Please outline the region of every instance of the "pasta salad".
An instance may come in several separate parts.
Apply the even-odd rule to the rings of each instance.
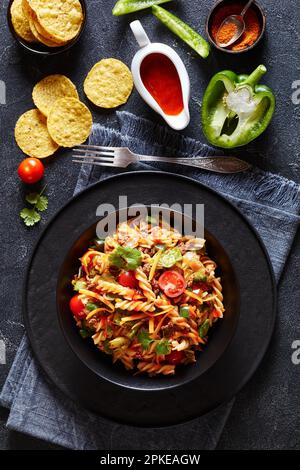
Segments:
[[[177,366],[196,362],[195,352],[201,350],[208,340],[208,332],[215,322],[223,317],[224,311],[221,279],[215,276],[216,264],[206,253],[204,239],[183,235],[160,220],[156,223],[149,219],[138,220],[134,219],[118,225],[114,234],[102,240],[94,240],[87,252],[83,254],[79,271],[71,281],[76,294],[70,299],[70,309],[83,338],[91,337],[94,344],[100,351],[112,356],[112,362],[121,361],[126,369],[150,375],[173,375]]]

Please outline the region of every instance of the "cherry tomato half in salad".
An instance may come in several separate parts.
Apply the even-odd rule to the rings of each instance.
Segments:
[[[176,365],[182,362],[184,355],[182,351],[172,351],[171,353],[165,356],[165,359],[169,364]]]
[[[118,278],[118,282],[124,287],[132,288],[133,289],[137,287],[138,285],[137,281],[135,277],[134,271],[125,271],[120,274]]]
[[[85,309],[84,311],[85,307],[84,305],[79,297],[79,295],[76,295],[72,297],[69,304],[71,312],[72,312],[76,319],[81,320],[85,318],[86,316]]]
[[[158,283],[159,281],[159,286],[164,292],[168,297],[173,298],[180,296],[184,291],[186,287],[185,281],[182,275],[178,272],[174,270],[168,270],[163,273],[160,277]]]
[[[23,160],[19,166],[18,170],[18,174],[20,178],[24,183],[29,184],[33,184],[39,181],[43,178],[45,169],[43,164],[39,159],[35,158],[27,158]]]

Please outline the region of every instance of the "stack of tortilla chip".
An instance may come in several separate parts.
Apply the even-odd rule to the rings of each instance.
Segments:
[[[12,24],[18,36],[27,42],[38,42],[48,47],[54,48],[64,46],[76,38],[82,27],[84,18],[82,6],[79,0],[14,0],[11,7],[11,16]]]

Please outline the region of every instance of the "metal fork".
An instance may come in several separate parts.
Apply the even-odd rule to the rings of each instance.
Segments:
[[[248,170],[252,165],[235,157],[223,156],[200,157],[186,158],[162,157],[136,154],[132,152],[127,148],[123,147],[109,147],[89,145],[81,145],[73,149],[74,153],[72,162],[76,163],[91,164],[99,166],[125,168],[132,163],[143,162],[156,162],[171,163],[193,167],[215,172],[228,174],[232,173],[236,173]]]

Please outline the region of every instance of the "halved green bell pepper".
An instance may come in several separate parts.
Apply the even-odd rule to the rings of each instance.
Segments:
[[[271,89],[267,86],[258,84],[260,80],[267,70],[264,65],[260,65],[251,75],[238,75],[233,72],[228,70],[217,73],[211,80],[204,94],[202,105],[202,120],[203,132],[210,143],[216,146],[224,148],[232,148],[242,146],[247,144],[256,138],[265,131],[271,120],[275,110],[275,97]]]

